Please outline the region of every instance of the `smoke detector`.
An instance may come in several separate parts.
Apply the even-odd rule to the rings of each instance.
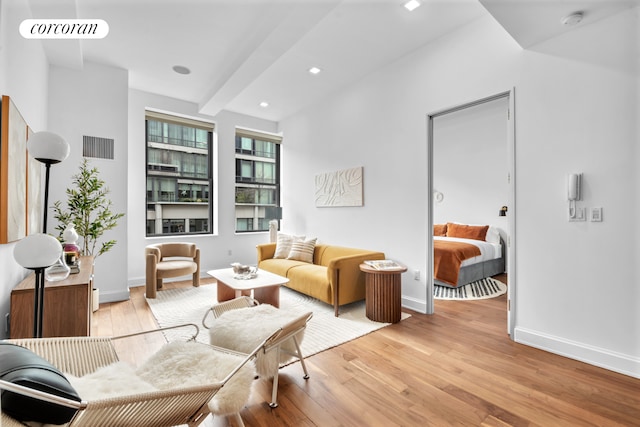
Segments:
[[[562,24],[568,26],[572,26],[576,25],[582,21],[584,17],[584,13],[582,11],[578,11],[570,14],[562,18],[561,21]]]

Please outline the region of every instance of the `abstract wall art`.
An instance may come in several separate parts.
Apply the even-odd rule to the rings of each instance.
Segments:
[[[338,171],[319,174],[315,176],[315,197],[316,207],[344,207],[363,206],[363,167],[357,167]]]
[[[25,120],[9,96],[2,96],[0,107],[0,238],[0,245],[20,240],[28,234],[37,232],[40,224],[39,220],[43,206],[40,200],[41,176],[41,165],[27,155],[27,142],[29,129]]]

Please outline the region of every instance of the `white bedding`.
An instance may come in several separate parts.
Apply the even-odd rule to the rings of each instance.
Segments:
[[[461,264],[462,267],[490,260],[501,258],[502,254],[502,245],[498,243],[489,243],[489,242],[472,239],[458,238],[452,237],[434,236],[434,240],[453,241],[467,243],[476,246],[480,249],[481,254],[478,256],[464,260]]]

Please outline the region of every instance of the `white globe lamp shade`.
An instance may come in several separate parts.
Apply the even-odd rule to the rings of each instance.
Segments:
[[[46,131],[37,132],[29,136],[27,143],[27,149],[30,155],[42,163],[57,163],[66,159],[70,153],[70,145],[60,136],[52,132]]]
[[[47,234],[37,233],[28,236],[20,240],[14,247],[14,258],[22,267],[30,269],[46,268],[56,263],[62,254],[62,246],[60,242],[52,236]]]

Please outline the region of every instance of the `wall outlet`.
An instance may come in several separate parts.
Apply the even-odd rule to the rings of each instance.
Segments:
[[[232,256],[232,251],[230,248],[228,251],[228,256]]]
[[[414,280],[419,281],[420,279],[420,270],[414,270]]]

